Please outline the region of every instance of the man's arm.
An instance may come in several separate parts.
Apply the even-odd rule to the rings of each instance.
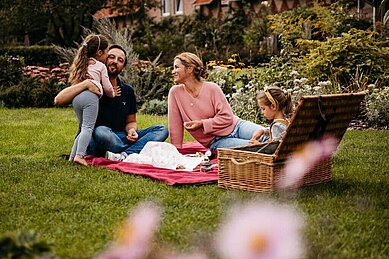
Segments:
[[[68,87],[60,91],[54,99],[54,105],[57,106],[64,106],[72,102],[73,98],[83,91],[88,89],[89,90],[99,95],[101,95],[101,94],[97,86],[95,86],[92,82],[88,80],[84,80],[84,81],[74,85]]]
[[[127,117],[125,130],[127,134],[127,139],[132,142],[134,142],[138,139],[138,135],[136,131],[137,129],[136,114],[129,114]]]

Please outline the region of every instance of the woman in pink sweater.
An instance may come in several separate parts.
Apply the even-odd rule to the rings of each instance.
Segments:
[[[255,132],[263,127],[254,123],[243,120],[234,115],[230,106],[221,89],[217,84],[205,81],[207,74],[206,68],[198,57],[194,53],[185,52],[178,55],[174,58],[174,63],[173,74],[175,82],[179,84],[170,88],[168,99],[168,123],[171,143],[178,148],[182,148],[184,131],[184,128],[200,143],[214,151],[218,148],[225,147],[231,147],[247,145]],[[266,141],[265,136],[258,141]]]

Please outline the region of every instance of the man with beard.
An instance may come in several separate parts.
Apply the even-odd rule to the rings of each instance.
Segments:
[[[148,141],[165,141],[168,136],[168,131],[166,127],[162,125],[157,125],[138,130],[136,118],[137,109],[134,91],[131,86],[125,83],[119,79],[119,75],[127,64],[126,51],[119,45],[112,45],[109,48],[106,64],[110,81],[115,91],[117,96],[113,98],[109,98],[103,95],[99,103],[99,112],[92,138],[87,150],[87,154],[98,156],[105,156],[110,159],[120,161],[124,160],[130,153],[139,153]],[[85,81],[62,90],[54,99],[54,104],[57,106],[65,105],[71,102],[76,95],[85,90],[89,90],[97,94],[101,94],[93,83],[86,79]]]

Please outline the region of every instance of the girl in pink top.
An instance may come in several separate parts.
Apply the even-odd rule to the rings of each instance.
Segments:
[[[103,35],[88,35],[85,39],[78,51],[70,69],[69,83],[75,84],[88,79],[94,83],[99,88],[101,96],[103,93],[103,88],[106,95],[113,98],[115,95],[113,88],[109,80],[107,69],[105,63],[108,53],[108,41]],[[71,152],[69,160],[82,165],[88,165],[84,157],[88,146],[91,139],[98,113],[99,101],[99,96],[88,90],[86,90],[75,96],[72,102],[79,124],[78,130]]]
[[[232,110],[220,87],[214,83],[203,80],[207,75],[206,68],[198,57],[194,53],[185,52],[178,55],[174,59],[173,75],[175,82],[179,84],[174,86],[169,90],[168,103],[168,123],[171,143],[178,148],[182,148],[184,128],[200,143],[204,146],[209,148],[213,151],[221,147],[231,147],[247,145],[255,132],[264,127],[248,121],[242,120],[233,114]]]

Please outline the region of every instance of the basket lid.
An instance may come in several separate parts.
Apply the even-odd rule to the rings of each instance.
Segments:
[[[284,135],[280,144],[274,154],[275,156],[275,160],[283,160],[298,147],[308,142],[309,141],[318,139],[324,136],[331,136],[336,138],[340,142],[350,122],[355,116],[361,103],[365,96],[366,92],[361,92],[357,93],[335,94],[330,95],[310,96],[302,96],[290,121],[290,123]]]

